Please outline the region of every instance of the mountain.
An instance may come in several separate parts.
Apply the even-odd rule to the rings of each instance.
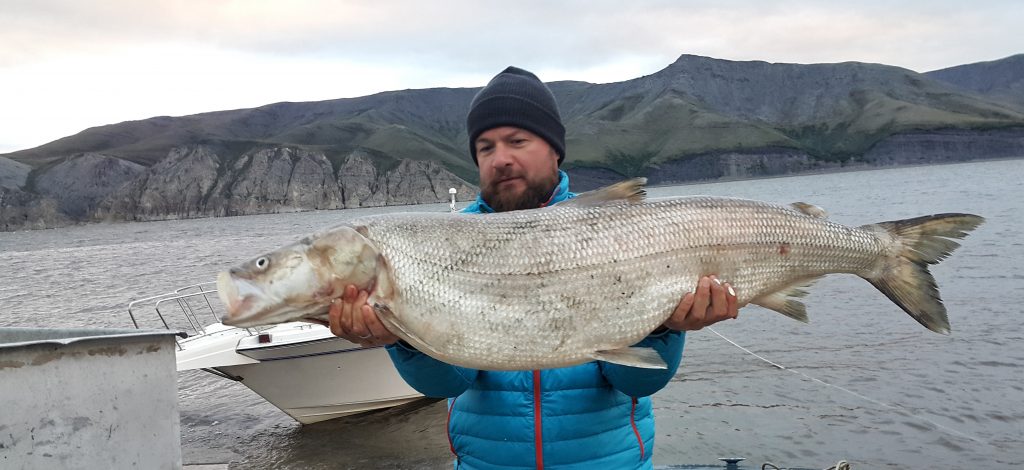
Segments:
[[[557,98],[567,129],[567,158],[563,167],[573,175],[573,190],[583,190],[628,176],[647,176],[652,184],[824,171],[842,167],[927,163],[1024,156],[1024,108],[957,84],[897,67],[853,62],[809,65],[726,60],[684,55],[661,71],[631,80],[606,84],[566,81],[548,83]],[[55,203],[61,213],[74,220],[109,219],[143,220],[389,204],[446,199],[445,183],[460,187],[460,196],[471,196],[478,176],[469,156],[464,119],[477,88],[390,91],[363,97],[304,103],[286,103],[178,117],[160,117],[92,128],[41,146],[0,156],[0,177],[23,182],[16,190]],[[1008,66],[1004,84],[1018,83],[1024,75]],[[27,177],[20,177],[27,165],[32,168]]]
[[[957,86],[962,89],[973,91],[990,99],[1024,110],[1024,54],[1018,54],[998,60],[962,65],[925,73],[926,76]]]

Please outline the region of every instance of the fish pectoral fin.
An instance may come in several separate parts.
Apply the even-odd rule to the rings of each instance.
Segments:
[[[633,178],[620,182],[590,191],[582,193],[573,198],[560,202],[555,206],[570,206],[589,207],[598,206],[611,203],[624,202],[632,204],[643,202],[646,195],[645,186],[646,182],[646,178]]]
[[[793,202],[790,206],[796,210],[806,215],[818,218],[827,219],[828,215],[826,211],[820,207],[815,205],[803,202]]]
[[[805,289],[815,282],[818,278],[811,278],[792,285],[776,292],[753,299],[751,303],[777,312],[794,319],[805,323],[809,322],[805,304],[795,299],[805,297],[808,293]]]
[[[439,352],[430,346],[417,335],[406,328],[398,321],[397,317],[388,306],[376,303],[374,303],[373,308],[378,317],[387,329],[407,342],[412,346],[418,350],[433,357],[439,357]]]
[[[667,365],[661,356],[655,349],[647,347],[628,347],[610,350],[595,351],[591,357],[596,360],[633,367],[652,369],[667,369]]]

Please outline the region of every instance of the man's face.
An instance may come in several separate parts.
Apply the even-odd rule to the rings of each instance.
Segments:
[[[497,212],[536,208],[547,202],[558,182],[558,154],[544,139],[524,129],[506,126],[491,129],[481,134],[475,141],[481,184],[481,196]]]

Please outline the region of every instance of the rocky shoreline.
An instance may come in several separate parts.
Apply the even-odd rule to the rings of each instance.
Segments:
[[[907,166],[1024,158],[1024,128],[981,131],[948,130],[897,134],[881,141],[863,155],[841,161],[816,158],[805,152],[793,149],[774,148],[739,151],[711,152],[695,155],[648,167],[640,176],[647,177],[649,186],[752,179],[898,167]],[[567,170],[573,178],[573,191],[585,191],[620,180],[624,177],[606,168],[577,167]]]
[[[149,168],[111,155],[95,153],[74,154],[44,168],[34,168],[0,157],[0,231],[54,228],[72,224],[103,221],[145,221],[275,213],[444,202],[449,199],[448,189],[455,187],[460,201],[472,200],[479,189],[431,160],[402,160],[383,170],[366,151],[356,150],[334,163],[325,153],[294,146],[275,146],[254,149],[233,157],[204,144],[173,148],[166,157]],[[712,152],[692,155],[648,167],[644,172],[650,186],[738,180],[973,161],[1024,158],[1024,128],[979,131],[954,130],[901,133],[882,140],[863,155],[842,161],[817,158],[799,150],[783,148]],[[626,176],[605,168],[568,166],[573,191],[581,192],[621,180]]]
[[[446,170],[434,161],[401,160],[394,168],[380,170],[364,152],[354,151],[344,159],[337,170],[324,153],[286,146],[256,149],[232,158],[207,146],[197,145],[173,148],[166,158],[149,168],[112,156],[98,153],[75,154],[43,169],[29,173],[17,161],[0,162],[0,182],[0,231],[53,228],[79,223],[106,221],[144,221],[259,214],[444,202],[449,199],[449,188],[456,188],[459,201],[474,198],[478,188]]]

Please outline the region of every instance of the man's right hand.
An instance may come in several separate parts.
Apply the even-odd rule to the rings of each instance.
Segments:
[[[329,310],[329,326],[332,333],[337,336],[365,347],[388,345],[396,342],[400,339],[388,330],[379,319],[372,306],[366,302],[370,294],[366,291],[360,291],[353,285],[348,285],[341,298],[334,299]]]

